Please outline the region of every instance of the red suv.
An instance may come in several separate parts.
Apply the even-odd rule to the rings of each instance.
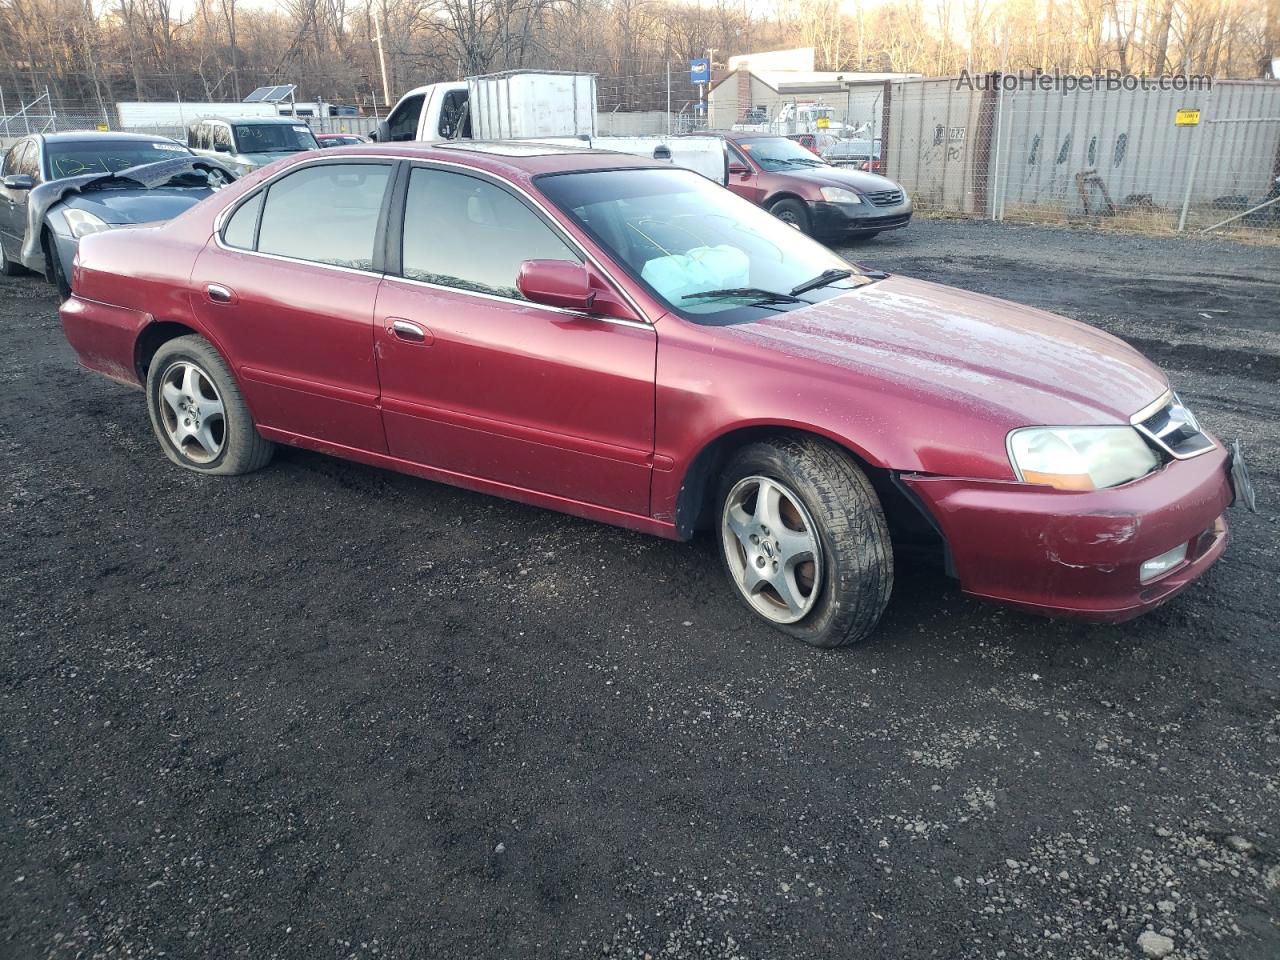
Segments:
[[[300,446],[678,540],[712,529],[736,595],[765,621],[806,642],[829,647],[868,636],[891,595],[895,550],[933,549],[968,592],[1033,609],[1099,620],[1124,620],[1165,601],[1205,571],[1226,549],[1231,463],[1248,500],[1242,465],[1186,411],[1161,371],[1120,340],[1080,323],[953,288],[862,270],[694,172],[619,154],[542,145],[473,142],[434,146],[381,144],[296,154],[242,178],[166,224],[86,235],[60,317],[84,366],[143,389],[156,438],[172,462],[201,474],[241,474],[267,465],[275,444]]]
[[[725,141],[728,158],[727,187],[805,233],[817,236],[870,238],[882,231],[905,227],[911,219],[913,205],[902,186],[877,174],[832,165],[800,143],[786,137],[748,132],[711,132]]]

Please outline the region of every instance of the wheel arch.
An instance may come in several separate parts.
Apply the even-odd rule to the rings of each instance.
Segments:
[[[780,201],[787,200],[794,200],[804,205],[807,209],[810,202],[798,194],[792,191],[784,189],[777,192],[767,197],[762,205],[764,209],[769,210]]]
[[[937,554],[945,571],[952,573],[950,551],[940,526],[924,504],[899,479],[899,472],[848,438],[810,427],[779,423],[758,423],[733,427],[708,440],[690,461],[682,477],[674,512],[674,524],[679,538],[688,539],[697,531],[714,527],[719,477],[735,453],[749,444],[781,436],[813,439],[837,448],[850,457],[867,476],[879,498],[895,544],[931,556]]]
[[[203,338],[206,334],[194,327],[181,322],[169,320],[156,320],[143,327],[135,339],[134,350],[134,367],[140,383],[146,385],[147,371],[154,356],[165,343],[182,336],[195,335]]]

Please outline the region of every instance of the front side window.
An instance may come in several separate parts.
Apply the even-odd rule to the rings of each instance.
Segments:
[[[19,157],[26,145],[26,141],[19,141],[11,147],[5,156],[2,164],[0,164],[0,174],[5,176],[18,173],[18,163]]]
[[[387,121],[391,141],[410,141],[416,139],[420,114],[423,106],[424,95],[414,95],[404,100],[394,108]]]
[[[391,172],[388,164],[346,163],[316,165],[287,175],[272,183],[267,191],[259,225],[256,249],[260,252],[363,270],[372,270],[377,226]],[[227,229],[242,240],[249,229],[238,222],[252,204],[247,202],[233,217]]]
[[[229,126],[219,123],[210,125],[209,149],[217,150],[219,145],[226,147],[225,152],[231,152],[233,147]]]
[[[795,309],[844,292],[866,281],[860,277],[834,280],[793,299],[790,292],[831,271],[861,272],[819,243],[803,235],[760,208],[690,170],[653,168],[544,175],[535,181],[542,193],[597,240],[616,262],[673,309],[692,320],[719,324],[755,320],[779,310]]]
[[[128,140],[116,141],[95,139],[81,142],[51,142],[47,144],[47,157],[52,179],[57,179],[88,174],[114,173],[136,166],[163,161],[191,157],[191,150],[177,142],[166,140]]]
[[[524,299],[515,285],[522,261],[531,259],[580,260],[552,228],[514,196],[490,182],[468,175],[416,167],[411,173],[406,200],[402,257],[403,274],[408,278],[507,298]]]
[[[776,171],[811,167],[824,165],[823,161],[801,145],[784,137],[763,137],[742,140],[738,142],[741,149],[750,155],[761,168],[767,171]]]
[[[244,123],[234,125],[234,141],[240,153],[247,154],[274,153],[291,153],[305,150],[318,149],[319,145],[309,127],[305,123],[289,124]]]

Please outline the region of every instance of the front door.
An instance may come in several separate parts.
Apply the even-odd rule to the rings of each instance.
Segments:
[[[755,166],[735,144],[727,143],[730,172],[727,179],[727,187],[734,193],[755,204],[759,205],[765,199],[765,190],[760,182],[761,176]]]
[[[394,168],[389,161],[358,161],[346,159],[305,164],[243,201],[198,258],[193,274],[195,310],[233,366],[258,425],[361,450],[383,453],[387,450],[378,405],[378,378],[374,357],[373,318],[380,277],[375,246]]]
[[[19,262],[27,224],[27,209],[30,190],[6,188],[0,183],[0,241],[9,261]],[[1,176],[24,174],[31,176],[39,183],[38,149],[32,140],[23,140],[15,144],[5,156]]]
[[[376,308],[379,369],[387,443],[392,455],[462,475],[623,511],[648,515],[653,437],[656,334],[648,324],[580,315],[526,301],[515,287],[520,263],[527,259],[582,259],[542,214],[492,180],[451,171],[415,165],[409,177],[404,205],[399,275],[385,278]]]

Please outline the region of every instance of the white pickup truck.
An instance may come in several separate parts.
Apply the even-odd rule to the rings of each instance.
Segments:
[[[515,139],[565,143],[572,140],[592,147],[671,161],[723,184],[727,182],[727,158],[722,141],[716,137],[680,136],[596,136],[596,84],[594,75],[568,72],[519,70],[421,86],[404,94],[371,136],[378,141],[436,142],[474,139],[478,140]]]

